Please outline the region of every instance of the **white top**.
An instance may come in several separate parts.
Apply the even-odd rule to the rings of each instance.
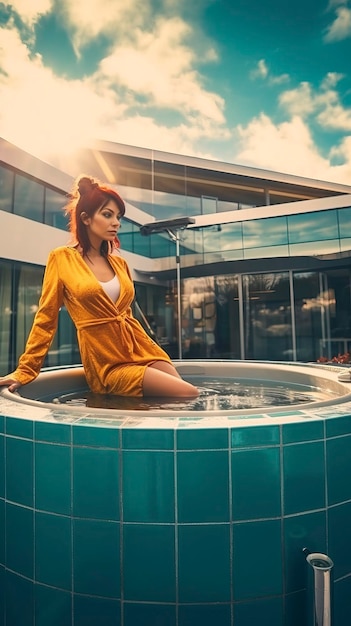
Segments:
[[[109,281],[105,282],[99,281],[100,284],[103,288],[106,293],[111,299],[114,303],[116,303],[120,293],[120,283],[116,275]]]

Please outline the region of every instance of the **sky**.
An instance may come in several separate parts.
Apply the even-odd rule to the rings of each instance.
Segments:
[[[36,156],[63,169],[68,155],[77,148],[91,145],[94,140],[103,140],[260,168],[351,185],[351,0],[15,0],[0,3],[0,136]]]

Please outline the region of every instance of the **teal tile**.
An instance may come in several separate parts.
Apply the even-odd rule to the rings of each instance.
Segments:
[[[73,555],[74,565],[74,589],[76,593],[120,599],[120,532],[119,523],[96,520],[81,520],[75,519],[73,530],[73,539],[74,551]]]
[[[175,554],[175,530],[173,525],[153,525],[125,524],[123,531],[123,561],[124,583],[124,597],[125,601],[158,602],[166,603],[175,602],[176,597]]]
[[[232,517],[234,521],[274,517],[281,516],[281,494],[280,471],[280,448],[260,448],[256,449],[237,450],[232,452]]]
[[[6,437],[6,496],[7,500],[17,503],[33,507],[34,498],[33,487],[33,472],[34,468],[33,461],[33,442],[27,440],[10,437]]]
[[[6,567],[17,573],[29,578],[33,578],[34,566],[34,517],[33,510],[7,503],[5,512],[6,518]]]
[[[276,597],[272,598],[267,598],[259,600],[252,600],[249,602],[234,603],[234,622],[235,626],[247,626],[257,624],[260,626],[284,626],[283,609],[283,601],[282,597]]]
[[[121,612],[120,601],[111,599],[75,595],[73,602],[74,607],[73,612],[73,620],[74,626],[121,626]]]
[[[71,590],[72,584],[71,558],[72,552],[71,522],[70,518],[56,515],[52,515],[37,512],[35,516],[35,531],[36,535],[35,550],[35,565],[36,581],[45,584],[67,590]]]
[[[121,432],[122,436],[122,446],[125,450],[129,449],[162,450],[174,450],[174,441],[175,437],[173,429],[145,429],[139,428],[131,429],[123,428]]]
[[[2,435],[0,435],[0,498],[4,498],[5,496],[5,437]]]
[[[284,508],[284,514],[286,515],[324,508],[325,504],[325,461],[324,442],[317,442],[284,446],[283,453]]]
[[[206,525],[179,525],[178,530],[178,547],[179,561],[178,568],[179,590],[179,599],[180,603],[219,602],[230,602],[230,533],[229,524]]]
[[[177,485],[178,519],[179,523],[186,522],[230,522],[229,490],[229,456],[228,451],[190,451],[177,453]]]
[[[252,426],[250,427],[243,427],[233,428],[231,431],[231,444],[232,448],[242,447],[278,445],[280,442],[280,433],[279,426]]]
[[[123,505],[124,521],[131,522],[175,522],[175,492],[174,469],[174,452],[158,451],[123,451]]]
[[[289,424],[282,424],[282,437],[283,443],[293,443],[316,440],[323,439],[324,437],[324,420],[317,420],[319,421],[314,421],[302,423],[298,422]]]
[[[332,418],[325,420],[326,432],[326,437],[331,437],[350,434],[351,432],[351,415],[347,415],[345,416],[339,416],[335,418]]]
[[[5,431],[5,417],[2,415],[0,415],[0,433],[4,433]]]
[[[293,516],[284,519],[284,536],[283,541],[284,547],[285,589],[285,593],[290,593],[301,590],[306,586],[307,566],[305,557],[302,551],[306,546],[311,552],[326,552],[326,514],[325,511]]]
[[[246,600],[250,598],[258,598],[264,596],[282,594],[282,576],[281,529],[281,520],[275,520],[261,521],[234,524],[233,529],[233,587],[235,600]]]
[[[118,428],[110,428],[98,426],[78,425],[72,425],[73,440],[73,444],[77,446],[83,446],[96,447],[111,448],[115,449],[120,447],[120,434]]]
[[[9,417],[7,416],[5,426],[6,434],[23,438],[33,439],[33,432],[34,430],[33,421],[29,419]]]
[[[124,603],[124,615],[123,626],[176,626],[176,609],[175,605],[144,603]]]
[[[327,513],[328,517],[328,543],[329,555],[332,559],[334,563],[334,569],[333,573],[335,579],[351,574],[351,533],[345,530],[351,528],[351,503],[349,502],[338,506],[330,508]]]
[[[71,624],[72,620],[72,594],[66,591],[55,589],[38,584],[36,584],[34,588],[35,620],[35,626],[67,626]]]
[[[307,594],[307,589],[289,594],[285,595],[285,615],[284,626],[296,626],[305,624],[307,619],[308,614],[309,604]],[[305,577],[305,581],[307,584],[307,578]]]
[[[231,608],[229,604],[194,604],[190,605],[179,605],[179,613],[178,626],[231,626]]]
[[[182,450],[218,449],[228,449],[229,445],[229,430],[224,428],[219,429],[211,428],[204,428],[202,429],[196,429],[178,430],[176,431],[177,441],[177,449]]]
[[[0,624],[5,624],[5,567],[1,565],[0,566]]]
[[[118,521],[120,516],[119,511],[119,452],[115,450],[88,448],[78,448],[73,449],[73,506],[74,516],[88,518],[111,520]]]
[[[66,424],[46,422],[36,421],[34,424],[35,441],[40,441],[53,443],[71,444],[71,426]]]
[[[334,585],[333,606],[332,622],[333,626],[346,626],[350,621],[350,608],[351,586],[351,577],[349,576],[342,580],[336,581]]]
[[[71,512],[71,449],[69,446],[41,443],[35,443],[35,504],[37,509],[50,512],[69,515]]]
[[[326,444],[327,466],[328,501],[329,505],[340,503],[351,499],[351,482],[350,478],[351,472],[351,436],[346,436],[333,439],[327,440]]]
[[[0,500],[0,565],[5,565],[5,501],[1,499]]]
[[[9,571],[6,571],[5,589],[6,599],[6,605],[5,622],[6,626],[34,626],[34,598],[33,583],[30,581]]]

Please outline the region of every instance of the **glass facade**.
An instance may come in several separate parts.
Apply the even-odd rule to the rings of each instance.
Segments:
[[[28,176],[16,173],[9,168],[0,165],[0,210],[15,214],[38,222],[47,224],[63,230],[67,230],[67,220],[64,214],[64,207],[67,201],[67,196],[64,192],[55,190],[41,182],[34,180]]]
[[[194,254],[199,262],[204,263],[245,259],[253,259],[309,255],[314,256],[344,252],[351,250],[351,207],[292,215],[216,224],[199,228],[189,228],[181,233],[182,266],[194,266]],[[139,225],[129,222],[125,217],[120,235],[122,249],[153,258],[174,257],[175,244],[171,241],[166,233],[156,234],[149,238],[141,236]]]
[[[263,197],[281,198],[281,194],[257,186],[245,195],[230,187],[227,174],[166,163],[143,163],[138,159],[132,172],[127,161],[119,189],[123,197],[156,219],[189,215],[213,214],[213,224],[206,226],[188,228],[180,233],[181,301],[182,354],[184,358],[201,358],[316,361],[321,355],[330,358],[351,348],[351,207],[267,217],[243,220],[238,212],[235,221],[222,224],[223,214],[229,210],[251,207]],[[142,237],[139,224],[125,217],[119,234],[123,250],[156,260],[161,284],[136,284],[135,314],[147,330],[152,332],[172,358],[178,357],[177,285],[175,275],[176,245],[166,232]],[[22,352],[38,305],[44,268],[3,259],[0,264],[0,375],[12,370]],[[66,193],[1,164],[0,169],[0,210],[66,230],[67,222],[63,212]],[[64,307],[60,310],[58,330],[45,362],[48,366],[75,364],[80,361],[75,330]]]

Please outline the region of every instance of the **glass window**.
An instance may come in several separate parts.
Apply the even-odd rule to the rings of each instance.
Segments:
[[[68,230],[68,219],[65,215],[64,210],[67,200],[66,196],[53,190],[46,188],[45,191],[45,224],[64,230]]]
[[[350,251],[351,249],[351,238],[340,239],[340,251],[343,252]]]
[[[217,212],[217,199],[216,197],[212,197],[202,196],[201,200],[202,214],[212,214]]]
[[[58,326],[56,335],[46,358],[45,365],[50,367],[55,366],[78,364],[81,360],[77,340],[75,328],[66,308],[63,306],[60,310],[58,320]]]
[[[243,230],[244,248],[258,248],[264,246],[269,246],[283,244],[287,243],[287,225],[286,216],[281,217],[252,220],[243,223]]]
[[[315,272],[307,273],[294,273],[294,279],[295,314],[296,326],[296,338],[297,360],[306,361],[314,361],[321,356],[322,348],[320,343],[324,334],[323,329],[323,325],[325,317],[325,303],[322,294],[321,282],[319,273]]]
[[[220,200],[219,199],[217,206],[217,212],[226,212],[236,210],[240,209],[239,208],[239,206],[237,202],[224,201]]]
[[[231,249],[234,250],[243,250],[243,223],[239,222],[235,223],[221,224],[220,227],[219,234],[221,242],[221,251],[225,252]]]
[[[253,248],[245,249],[243,257],[246,259],[272,258],[276,257],[289,256],[289,246],[287,245],[269,246],[257,248]]]
[[[0,166],[0,210],[12,212],[13,198],[14,176],[14,172],[4,167]]]
[[[133,239],[133,252],[140,255],[151,258],[151,236],[145,236],[141,234],[139,229],[134,232]],[[121,232],[121,237],[120,237],[122,248],[124,245],[124,234],[125,233]]]
[[[340,235],[341,238],[347,238],[351,237],[351,207],[346,207],[348,208],[339,209],[338,212]]]
[[[167,233],[155,233],[149,236],[151,243],[151,257],[154,258],[165,257],[169,257],[174,258],[176,251],[175,243],[172,241]]]
[[[189,255],[193,255],[197,256],[198,252],[202,253],[202,233],[197,229],[189,228],[180,231],[180,256]]]
[[[38,305],[41,292],[43,273],[43,269],[34,268],[29,266],[24,265],[16,272],[17,278],[16,280],[18,287],[16,294],[16,356],[16,360],[21,355],[24,349],[30,329],[32,325],[35,314],[38,309]]]
[[[11,278],[12,274],[10,264],[6,263],[0,263],[0,273],[1,277],[0,284],[0,376],[8,373],[12,369],[10,361],[11,345],[11,325],[13,313],[11,303]]]
[[[288,216],[288,223],[289,243],[297,243],[333,239],[338,238],[339,234],[337,220],[337,211],[324,211],[302,214]]]
[[[201,201],[199,197],[187,196],[186,199],[186,209],[187,207],[186,215],[194,216],[196,215],[200,215],[201,213]]]
[[[203,233],[203,239],[204,253],[216,251],[226,252],[229,250],[234,250],[242,249],[243,244],[242,243],[243,239],[242,234],[242,223],[232,223],[230,224],[221,224],[205,227],[202,229]]]
[[[14,213],[16,214],[38,222],[43,222],[44,208],[44,186],[28,178],[16,173],[15,178],[14,209]]]
[[[134,232],[140,229],[134,223],[127,219],[123,218],[121,223],[121,227],[118,234],[118,237],[120,241],[122,250],[123,249],[134,253]]]
[[[154,196],[153,214],[156,219],[169,219],[175,217],[187,216],[188,212],[186,198],[184,195],[174,194],[157,191],[155,191]]]
[[[290,256],[315,255],[313,256],[319,255],[332,254],[340,252],[340,239],[335,240],[325,241],[311,241],[307,243],[293,244],[289,244]]]
[[[182,320],[183,352],[184,358],[240,358],[240,344],[238,284],[238,276],[213,276],[184,279],[182,283]]]
[[[292,328],[290,298],[289,273],[258,274],[243,276],[243,297],[245,340],[245,359],[292,360]]]

